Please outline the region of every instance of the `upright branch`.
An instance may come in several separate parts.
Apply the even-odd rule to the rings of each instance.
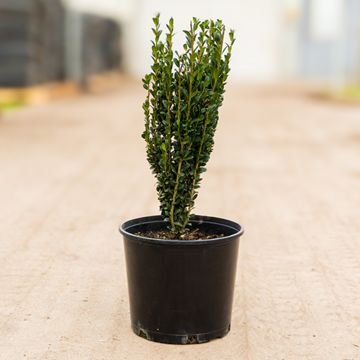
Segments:
[[[187,231],[191,215],[201,182],[201,174],[206,171],[206,166],[214,145],[214,136],[219,116],[218,109],[222,105],[226,82],[230,70],[229,66],[232,48],[235,40],[233,30],[228,33],[229,41],[225,42],[226,30],[221,20],[207,20],[203,21],[193,18],[189,30],[184,30],[185,42],[181,53],[173,50],[174,23],[172,17],[167,25],[166,40],[162,40],[158,14],[153,19],[152,61],[151,72],[144,77],[143,84],[147,94],[143,107],[145,118],[145,129],[142,135],[147,144],[147,158],[157,181],[157,190],[162,216],[169,225],[169,230],[180,237]]]

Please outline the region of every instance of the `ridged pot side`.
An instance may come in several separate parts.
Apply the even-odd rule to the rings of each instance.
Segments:
[[[237,223],[224,219],[212,217],[196,216],[192,218],[192,225],[212,233],[223,234],[218,238],[202,240],[162,240],[136,235],[151,230],[156,230],[166,227],[160,216],[151,216],[127,221],[121,227],[119,231],[123,234],[127,269],[131,319],[133,331],[138,335],[153,341],[176,344],[201,343],[226,335],[230,329],[233,294],[235,279],[239,239],[243,232],[242,227]]]

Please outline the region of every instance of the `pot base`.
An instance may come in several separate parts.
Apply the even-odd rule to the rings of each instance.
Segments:
[[[171,344],[178,344],[182,345],[191,344],[199,344],[208,342],[217,338],[221,338],[228,334],[230,330],[230,325],[226,327],[219,330],[214,331],[205,333],[186,335],[173,334],[169,334],[153,331],[147,330],[143,328],[139,325],[132,324],[132,329],[135,334],[150,341]]]

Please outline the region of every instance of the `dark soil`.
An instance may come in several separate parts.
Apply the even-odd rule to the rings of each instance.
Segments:
[[[167,230],[160,230],[152,231],[138,232],[134,235],[137,235],[150,238],[168,240],[202,240],[218,238],[224,237],[224,234],[212,233],[208,233],[203,231],[199,229],[193,229],[184,233],[183,235],[179,236]]]

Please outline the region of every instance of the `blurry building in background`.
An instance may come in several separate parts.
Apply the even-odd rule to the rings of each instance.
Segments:
[[[121,37],[121,25],[115,20],[105,17],[81,12],[77,10],[67,8],[65,26],[65,66],[67,79],[76,81],[84,85],[88,77],[113,70],[120,70],[122,62]]]
[[[120,35],[120,24],[116,21],[107,17],[75,11],[60,0],[0,0],[0,87],[22,87],[71,79],[83,82],[87,76],[111,70],[120,68],[121,60],[120,48],[121,44]]]
[[[192,15],[201,18],[221,18],[228,27],[236,30],[237,42],[233,52],[232,65],[232,79],[239,79],[247,82],[293,80],[304,79],[339,86],[351,82],[360,82],[360,0],[255,0],[251,1],[241,0],[229,0],[217,1],[207,0],[172,2],[165,0],[151,1],[143,0],[129,1],[134,7],[134,12],[129,22],[126,40],[126,62],[128,70],[135,75],[139,76],[148,70],[150,63],[151,16],[160,11],[163,24],[173,15],[177,32],[177,37],[181,38],[180,29],[187,28]]]
[[[140,77],[149,70],[151,61],[150,48],[152,17],[159,11],[163,25],[172,16],[175,20],[175,42],[179,47],[183,39],[181,29],[187,28],[192,17],[205,18],[221,18],[228,27],[236,30],[237,42],[233,52],[231,80],[241,80],[247,82],[272,82],[303,79],[319,81],[337,86],[352,83],[360,84],[360,0],[196,0],[169,1],[160,0],[0,0],[0,86],[11,85],[15,86],[67,79],[84,82],[89,75],[121,67],[127,73]]]
[[[47,81],[54,81],[63,80],[65,73],[63,58],[64,58],[64,34],[63,30],[64,14],[64,10],[60,0],[48,0],[44,1],[30,0],[0,0],[0,86],[22,86],[40,83]]]
[[[345,83],[360,82],[360,0],[302,0],[301,16],[299,20],[299,71],[301,75],[307,78],[316,78],[330,81],[335,85],[341,85]]]

